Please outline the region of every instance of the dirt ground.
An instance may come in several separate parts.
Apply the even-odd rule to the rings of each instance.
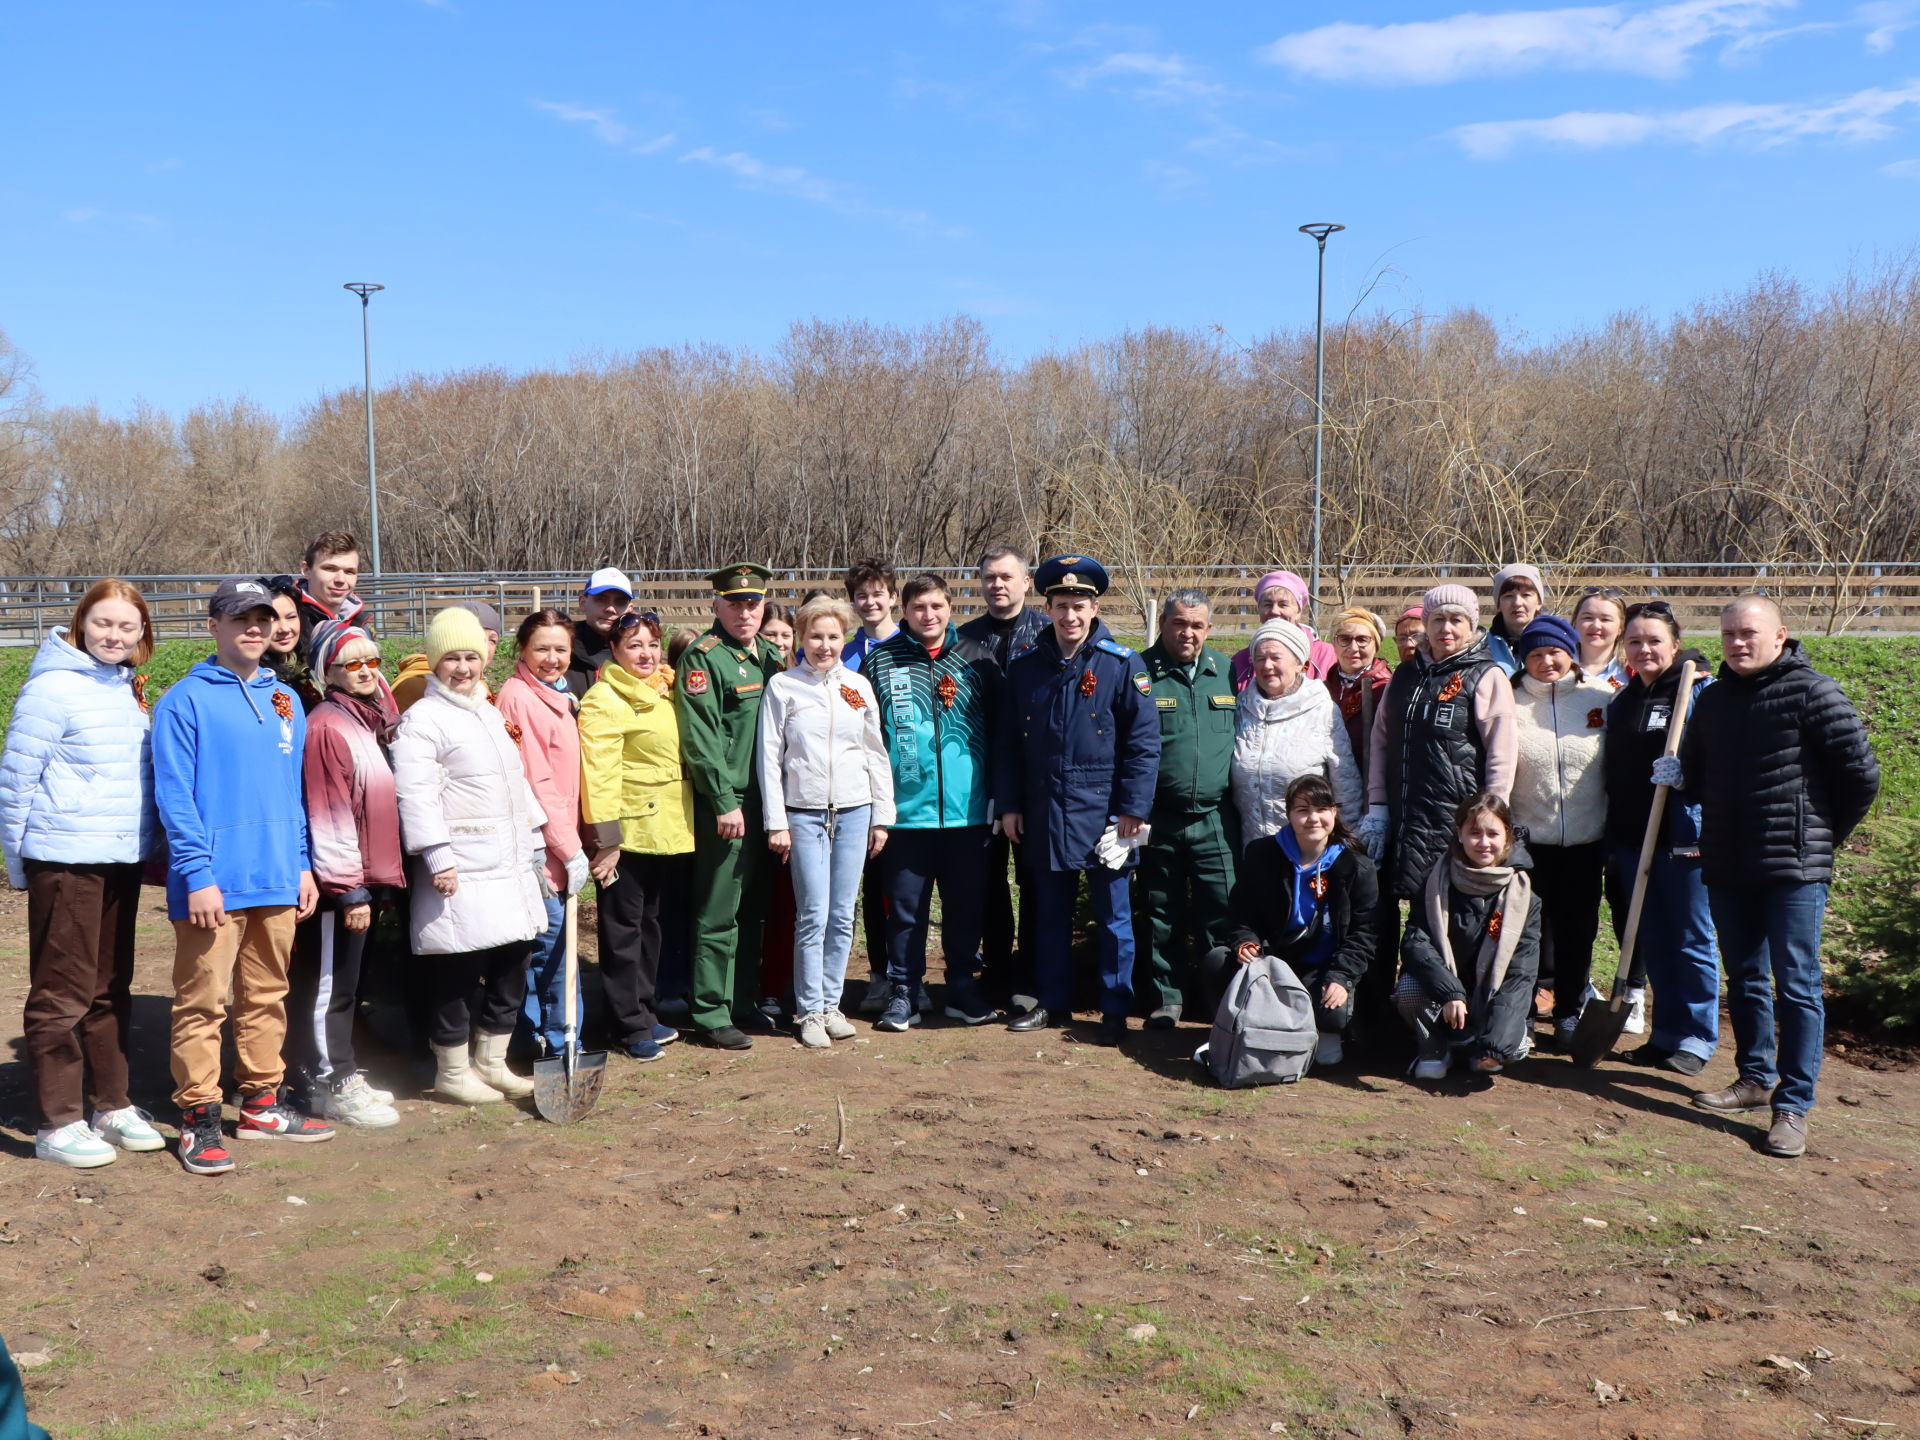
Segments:
[[[769,1037],[738,1058],[683,1044],[649,1067],[613,1057],[605,1097],[587,1122],[559,1129],[507,1105],[471,1111],[419,1098],[425,1075],[371,1051],[375,1079],[403,1093],[401,1127],[315,1146],[241,1145],[237,1174],[196,1179],[162,1153],[79,1174],[31,1161],[31,1106],[17,1040],[0,1078],[0,1327],[13,1349],[49,1357],[25,1376],[33,1415],[57,1436],[540,1437],[587,1434],[848,1437],[1484,1436],[1667,1440],[1920,1435],[1919,1074],[1831,1054],[1805,1160],[1773,1162],[1753,1149],[1760,1127],[1691,1110],[1681,1077],[1609,1063],[1585,1073],[1554,1057],[1529,1060],[1487,1088],[1414,1086],[1390,1070],[1351,1063],[1281,1090],[1225,1093],[1198,1083],[1192,1025],[1112,1052],[1056,1030],[1035,1038],[945,1025],[894,1036],[863,1032],[824,1055]],[[138,972],[135,1098],[172,1126],[164,1054],[169,934],[154,911]],[[24,907],[0,898],[0,1015],[15,1017],[25,990]],[[1724,1051],[1704,1079],[1731,1078]]]

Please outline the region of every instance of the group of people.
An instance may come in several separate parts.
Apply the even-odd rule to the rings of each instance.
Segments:
[[[82,1168],[166,1143],[127,1092],[135,915],[142,883],[164,883],[176,937],[171,1052],[183,1166],[202,1175],[233,1169],[222,1110],[221,1026],[231,1016],[239,1140],[327,1141],[336,1127],[395,1125],[394,1095],[371,1086],[353,1052],[358,997],[396,980],[432,1049],[438,1095],[468,1105],[528,1096],[514,1044],[553,1055],[585,1025],[563,1000],[576,897],[595,885],[603,1044],[649,1062],[685,1030],[730,1052],[790,1018],[801,1046],[824,1049],[857,1033],[847,1010],[904,1033],[931,1011],[926,955],[939,894],[946,1017],[1028,1033],[1067,1023],[1090,985],[1102,1043],[1212,1015],[1238,964],[1283,958],[1313,996],[1319,1064],[1339,1063],[1350,1026],[1378,1041],[1411,1036],[1415,1078],[1495,1074],[1526,1056],[1538,1021],[1566,1044],[1586,1003],[1602,893],[1622,923],[1658,787],[1666,789],[1630,986],[1652,990],[1651,1033],[1632,1058],[1693,1076],[1716,1050],[1723,960],[1740,1056],[1736,1083],[1695,1096],[1710,1111],[1770,1110],[1772,1153],[1801,1154],[1822,1048],[1819,934],[1835,849],[1871,806],[1879,779],[1861,722],[1835,683],[1813,670],[1767,597],[1740,597],[1720,617],[1724,663],[1712,684],[1667,604],[1592,589],[1561,620],[1539,569],[1513,564],[1492,577],[1497,617],[1483,630],[1474,589],[1442,583],[1394,621],[1350,608],[1317,635],[1307,584],[1286,570],[1257,581],[1258,630],[1236,655],[1212,648],[1212,601],[1195,589],[1166,595],[1151,646],[1136,654],[1099,617],[1108,575],[1094,558],[991,548],[979,562],[984,615],[959,625],[947,581],[868,560],[791,610],[769,601],[770,570],[744,562],[713,571],[712,626],[669,636],[618,568],[593,573],[573,615],[541,608],[514,628],[511,675],[489,688],[503,620],[480,601],[447,606],[390,679],[357,594],[358,542],[336,531],[312,542],[299,575],[223,580],[208,602],[213,653],[149,707],[141,670],[155,643],[145,600],[124,580],[99,580],[43,644],[15,708],[0,772],[0,836],[12,885],[28,892],[31,974],[24,1024],[41,1109],[36,1154]],[[1076,909],[1084,887],[1094,919],[1093,965],[1075,967]],[[848,978],[856,919],[864,926],[870,974]],[[1691,674],[1684,743],[1665,744]]]

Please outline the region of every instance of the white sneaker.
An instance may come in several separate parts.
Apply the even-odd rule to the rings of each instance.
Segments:
[[[322,1118],[358,1128],[375,1129],[394,1127],[399,1121],[398,1111],[389,1103],[380,1101],[362,1076],[356,1073],[341,1085],[337,1091],[325,1093],[322,1103]]]
[[[35,1157],[73,1168],[95,1168],[112,1163],[117,1157],[114,1148],[95,1134],[85,1121],[76,1121],[64,1126],[36,1133]]]
[[[877,1015],[884,1010],[892,992],[891,981],[882,973],[874,976],[870,979],[866,993],[859,1002],[858,1011],[864,1015]]]
[[[95,1112],[91,1127],[93,1135],[112,1146],[131,1152],[148,1152],[162,1150],[166,1140],[151,1123],[152,1116],[136,1107],[130,1106],[113,1111]]]
[[[1344,1051],[1341,1034],[1324,1032],[1318,1035],[1314,1063],[1319,1066],[1330,1066],[1342,1063],[1344,1056]]]
[[[835,1040],[854,1038],[858,1032],[837,1006],[825,1012],[821,1018],[826,1035]]]
[[[356,1073],[356,1077],[366,1088],[366,1093],[381,1104],[391,1105],[395,1103],[396,1096],[393,1092],[373,1086],[366,1078],[366,1072],[362,1071]]]
[[[1444,1079],[1448,1073],[1450,1062],[1448,1057],[1415,1060],[1411,1072],[1413,1079],[1431,1081]]]
[[[1624,1028],[1626,1034],[1643,1035],[1647,1032],[1647,1015],[1646,994],[1644,989],[1629,989],[1628,994],[1628,1013]]]
[[[821,1013],[812,1013],[801,1018],[798,1037],[801,1044],[808,1048],[829,1048],[831,1044],[825,1015]]]

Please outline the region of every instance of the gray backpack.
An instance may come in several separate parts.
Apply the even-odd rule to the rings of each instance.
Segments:
[[[1238,966],[1221,1001],[1208,1043],[1196,1054],[1224,1089],[1297,1082],[1307,1071],[1313,1060],[1318,1038],[1311,997],[1291,967],[1279,958],[1269,955]]]

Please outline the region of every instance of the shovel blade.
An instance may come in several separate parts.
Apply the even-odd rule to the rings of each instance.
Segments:
[[[570,1076],[566,1056],[559,1056],[535,1061],[533,1078],[536,1110],[545,1119],[558,1125],[581,1120],[593,1110],[601,1091],[607,1057],[606,1051],[575,1054]]]
[[[1584,1007],[1568,1048],[1573,1065],[1590,1069],[1611,1052],[1623,1036],[1631,1008],[1624,1000],[1610,1000],[1590,1004]]]

